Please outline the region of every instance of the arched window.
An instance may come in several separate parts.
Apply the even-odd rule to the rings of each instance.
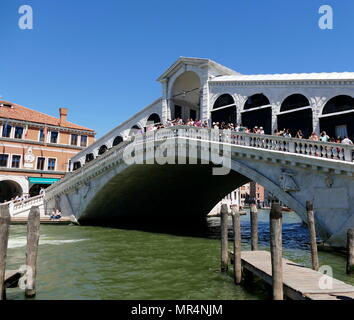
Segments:
[[[248,98],[244,106],[244,110],[246,110],[263,106],[270,105],[270,102],[268,98],[262,93],[258,94],[256,94],[249,97]]]
[[[333,98],[328,101],[323,110],[322,114],[328,114],[333,113],[350,110],[354,109],[354,99],[350,96],[345,95],[341,95]]]
[[[88,162],[86,163],[93,161],[94,159],[94,154],[92,153],[88,153],[90,154],[87,154],[85,158],[85,162]]]
[[[123,138],[121,136],[117,136],[114,140],[113,143],[113,147],[119,145],[122,141],[123,143]]]
[[[161,121],[160,116],[158,114],[154,113],[152,114],[151,114],[147,120],[147,123],[150,124],[154,123],[154,124],[162,122]]]
[[[294,109],[310,106],[310,102],[309,101],[304,95],[300,94],[294,94],[289,96],[288,96],[282,103],[280,111],[282,112]]]
[[[98,155],[101,155],[105,153],[108,149],[106,145],[103,145],[99,148]]]
[[[216,122],[223,123],[221,122],[237,124],[236,123],[237,119],[236,118],[236,107],[235,102],[233,98],[230,94],[224,94],[220,96],[219,96],[215,102],[213,106],[212,115],[212,122]]]

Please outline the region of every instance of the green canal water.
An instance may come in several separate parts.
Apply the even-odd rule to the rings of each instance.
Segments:
[[[112,299],[186,299],[255,300],[267,298],[267,290],[261,286],[247,289],[233,285],[231,270],[228,274],[220,274],[219,269],[219,253],[220,249],[219,232],[219,218],[208,218],[208,227],[205,233],[192,236],[120,229],[116,228],[66,226],[41,226],[41,235],[38,260],[37,299],[41,300]],[[284,256],[294,261],[310,266],[310,254],[307,244],[307,230],[295,214],[285,214],[283,231],[284,245]],[[26,226],[11,226],[8,255],[8,269],[16,269],[25,262]],[[354,279],[345,275],[345,258],[339,255],[327,253],[320,253],[320,265],[331,265],[335,277],[354,285]],[[261,249],[268,249],[269,230],[268,212],[262,210],[259,215],[260,245]],[[250,233],[249,216],[242,216],[243,250],[249,249],[249,237]],[[24,299],[24,293],[19,289],[9,289],[6,296],[10,300]],[[230,222],[230,238],[231,236],[231,219]]]

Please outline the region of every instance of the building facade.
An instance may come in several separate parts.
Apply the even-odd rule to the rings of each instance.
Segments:
[[[17,196],[28,194],[33,197],[38,194],[41,188],[45,188],[62,177],[68,171],[70,159],[76,154],[94,142],[95,132],[91,129],[80,126],[67,121],[68,109],[64,108],[60,108],[60,117],[56,118],[28,108],[6,101],[0,101],[0,202],[8,201]]]

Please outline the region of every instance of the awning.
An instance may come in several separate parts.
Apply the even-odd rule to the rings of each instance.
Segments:
[[[54,183],[55,182],[61,180],[57,178],[50,178],[34,177],[29,177],[29,180],[30,184],[49,184],[49,185]]]

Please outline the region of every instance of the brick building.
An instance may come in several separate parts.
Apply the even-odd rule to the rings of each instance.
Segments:
[[[60,117],[56,118],[34,110],[6,101],[0,101],[0,202],[3,202],[19,195],[26,194],[33,196],[39,193],[39,190],[48,186],[62,177],[68,171],[69,165],[69,161],[74,155],[94,142],[95,136],[94,130],[77,125],[67,121],[68,108],[59,108],[59,113]]]

